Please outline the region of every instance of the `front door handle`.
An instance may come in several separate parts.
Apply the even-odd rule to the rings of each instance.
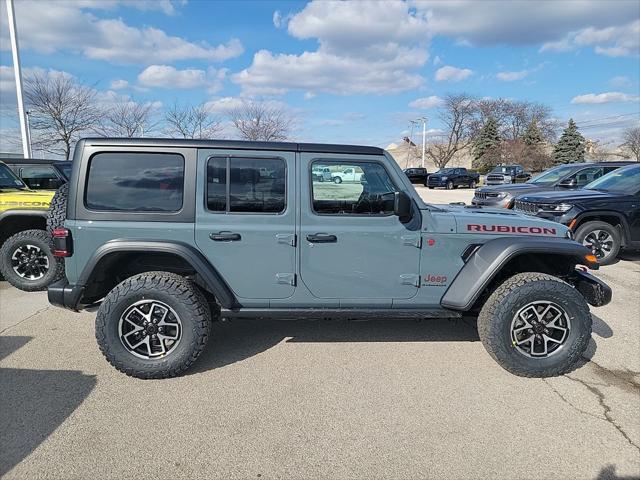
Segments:
[[[228,242],[233,241],[241,241],[241,235],[237,233],[227,232],[219,232],[217,233],[211,233],[209,236],[211,240],[216,241]]]
[[[334,235],[332,235],[319,233],[317,234],[311,234],[307,235],[306,239],[310,242],[313,243],[336,243],[338,238]]]

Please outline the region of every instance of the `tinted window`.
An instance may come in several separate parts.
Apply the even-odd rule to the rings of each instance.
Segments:
[[[177,154],[147,153],[100,153],[93,156],[90,162],[85,197],[86,207],[96,210],[117,211],[174,212],[181,209],[183,200],[184,176],[184,158]]]
[[[34,189],[57,189],[62,185],[62,181],[54,171],[53,167],[46,165],[39,165],[37,166],[32,166],[22,167],[20,170],[20,176],[28,187]]]
[[[583,187],[595,180],[599,178],[603,175],[603,171],[602,167],[592,167],[581,170],[577,172],[575,176],[577,183],[577,187]]]
[[[214,157],[209,159],[207,167],[207,205],[209,210],[220,212],[269,213],[280,213],[284,211],[286,206],[285,196],[286,188],[286,166],[284,160],[280,159],[221,157]]]
[[[388,215],[393,213],[394,196],[396,188],[384,167],[380,164],[372,162],[359,162],[350,165],[336,162],[314,162],[313,169],[320,165],[324,168],[329,168],[333,173],[343,172],[349,169],[354,173],[349,179],[341,182],[332,182],[320,181],[314,177],[312,183],[312,204],[314,212],[322,214],[347,215],[351,214],[362,215]]]
[[[4,164],[0,164],[0,188],[9,188],[13,189],[17,188],[19,189],[26,188],[22,181],[18,179],[12,171]]]

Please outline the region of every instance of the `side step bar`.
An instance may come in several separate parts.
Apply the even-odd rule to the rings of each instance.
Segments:
[[[347,308],[300,308],[282,309],[260,308],[244,308],[236,310],[221,309],[221,317],[229,319],[238,318],[269,318],[295,320],[318,319],[357,319],[361,320],[386,319],[415,319],[438,318],[462,318],[461,312],[437,308],[431,309],[369,309]]]

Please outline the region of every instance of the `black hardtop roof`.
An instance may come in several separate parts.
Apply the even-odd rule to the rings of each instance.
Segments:
[[[69,160],[59,159],[46,159],[24,158],[8,158],[0,157],[0,161],[4,162],[6,164],[10,164],[19,165],[23,164],[40,165],[60,164],[61,163],[70,162]]]
[[[192,148],[233,149],[250,150],[283,151],[322,153],[338,153],[372,155],[381,155],[385,151],[379,147],[350,145],[304,143],[282,142],[261,142],[234,140],[210,140],[188,139],[150,138],[87,138],[83,141],[90,146],[134,146],[139,147],[150,146],[158,146]]]

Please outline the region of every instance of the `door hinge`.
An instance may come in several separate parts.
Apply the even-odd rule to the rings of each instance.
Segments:
[[[405,236],[400,237],[402,238],[403,244],[409,246],[413,246],[417,248],[421,248],[422,243],[422,239],[421,235],[409,235]]]
[[[420,287],[420,279],[421,281],[420,275],[416,274],[401,274],[400,277],[400,283],[404,285],[409,285],[417,287]]]
[[[276,234],[276,239],[278,243],[287,244],[294,247],[296,246],[296,235],[294,234]]]
[[[278,284],[285,284],[293,286],[297,285],[296,284],[296,274],[292,273],[276,273],[276,280]]]

